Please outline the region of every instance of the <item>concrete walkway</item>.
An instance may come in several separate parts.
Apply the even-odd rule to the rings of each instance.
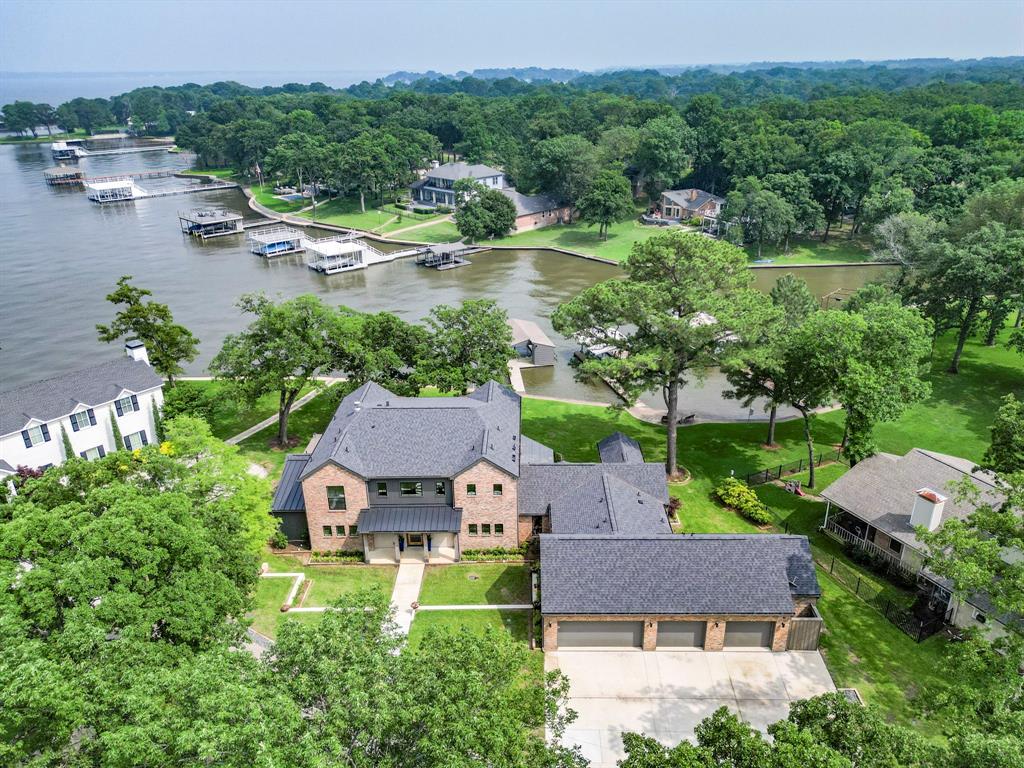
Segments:
[[[277,423],[278,419],[278,415],[274,414],[240,433],[226,439],[225,442],[229,444],[237,444],[268,427]],[[291,408],[290,415],[299,409],[323,391],[322,389],[313,389],[295,401]],[[323,378],[322,380],[328,387],[344,379],[340,378]]]
[[[417,602],[424,575],[425,565],[422,561],[402,561],[399,566],[394,587],[391,598],[391,605],[395,612],[395,620],[400,634],[404,636],[408,635],[416,610],[412,604]]]

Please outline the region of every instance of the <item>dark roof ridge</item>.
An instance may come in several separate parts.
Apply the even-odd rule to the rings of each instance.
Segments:
[[[963,475],[968,476],[977,481],[994,489],[998,488],[997,484],[988,480],[989,473],[975,464],[975,468],[980,470],[979,472],[967,471],[949,462],[947,458],[959,458],[946,454],[938,453],[917,447],[913,447],[912,451],[923,455]]]
[[[618,541],[633,540],[673,540],[761,540],[808,539],[804,534],[769,534],[751,533],[747,534],[735,533],[685,533],[613,534],[575,533],[541,533],[541,537],[585,539],[610,539]]]

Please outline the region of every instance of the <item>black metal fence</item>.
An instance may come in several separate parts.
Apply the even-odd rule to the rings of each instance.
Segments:
[[[944,617],[925,611],[916,611],[913,597],[909,594],[901,592],[894,587],[882,587],[856,570],[834,556],[823,556],[820,552],[815,552],[815,558],[821,568],[826,571],[860,598],[883,614],[891,623],[917,642],[921,642],[941,630],[944,624]]]
[[[801,473],[809,468],[810,464],[809,459],[801,459],[793,462],[786,463],[749,473],[745,476],[745,480],[748,485],[758,485],[778,480],[783,477]],[[836,462],[846,462],[840,451],[838,449],[828,452],[819,452],[815,458],[814,463],[816,467]]]

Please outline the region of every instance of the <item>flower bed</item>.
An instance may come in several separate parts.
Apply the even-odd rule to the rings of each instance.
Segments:
[[[336,551],[313,551],[310,556],[309,565],[326,564],[364,563],[364,555],[362,551],[350,550],[338,550]]]

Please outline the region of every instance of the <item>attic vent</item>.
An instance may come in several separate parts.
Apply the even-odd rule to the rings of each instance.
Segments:
[[[638,497],[638,499],[637,500],[640,505],[644,504],[644,503],[643,499]]]

